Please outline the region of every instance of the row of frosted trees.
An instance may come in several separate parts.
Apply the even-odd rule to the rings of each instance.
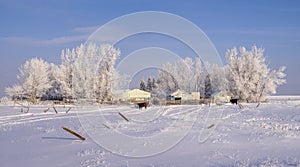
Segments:
[[[92,44],[84,45],[82,44],[75,48],[62,50],[61,57],[61,65],[50,64],[39,58],[34,58],[25,62],[26,63],[19,68],[19,75],[17,76],[19,83],[6,89],[6,91],[11,97],[25,99],[29,99],[33,102],[35,102],[39,99],[58,99],[69,98],[92,99],[97,99],[98,102],[109,101],[112,97],[112,89],[114,82],[118,82],[118,75],[114,67],[116,59],[120,56],[120,51],[111,45],[100,45]]]
[[[120,51],[111,45],[103,45],[90,44],[86,45],[81,45],[75,48],[63,50],[61,54],[61,65],[50,64],[39,58],[33,58],[20,67],[18,76],[19,83],[5,90],[11,97],[23,99],[23,98],[30,99],[33,103],[38,99],[61,99],[66,98],[89,99],[95,99],[99,102],[111,101],[113,89],[119,86],[120,83],[127,82],[126,78],[120,76],[114,67],[116,60],[120,55]],[[264,100],[268,94],[275,94],[278,86],[285,83],[284,74],[285,67],[281,67],[277,70],[271,70],[268,66],[264,57],[264,49],[254,46],[248,51],[244,47],[229,49],[226,54],[227,64],[223,68],[207,62],[202,63],[199,58],[194,59],[188,58],[182,59],[172,64],[167,62],[158,73],[157,80],[152,79],[148,80],[150,87],[146,87],[144,82],[144,89],[156,94],[165,96],[179,89],[188,92],[201,92],[203,96],[208,98],[214,93],[220,91],[225,91],[232,97],[251,102],[256,102]]]
[[[159,71],[157,81],[157,93],[163,93],[168,94],[180,89],[187,92],[201,92],[202,96],[208,98],[214,93],[222,91],[227,92],[231,97],[246,101],[247,102],[258,102],[266,99],[267,95],[275,94],[278,86],[286,82],[284,78],[286,76],[284,73],[285,67],[281,67],[277,70],[271,70],[268,66],[264,57],[264,49],[253,46],[249,51],[245,47],[235,48],[227,51],[226,55],[227,65],[220,67],[214,64],[210,64],[209,62],[202,63],[199,58],[194,59],[188,58],[180,60],[173,64],[169,63],[164,64],[163,68]]]

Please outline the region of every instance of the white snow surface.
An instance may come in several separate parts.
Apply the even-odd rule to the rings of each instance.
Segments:
[[[256,108],[257,104],[241,104],[245,107],[241,109],[237,106],[229,104],[215,105],[183,106],[184,110],[179,106],[167,106],[162,110],[158,106],[153,106],[146,109],[140,110],[132,106],[103,106],[99,109],[95,106],[54,106],[59,111],[57,115],[51,107],[48,112],[44,113],[48,105],[39,105],[31,106],[29,113],[20,113],[22,106],[8,104],[0,105],[0,167],[25,166],[37,167],[44,166],[118,166],[224,166],[300,166],[300,98],[274,98],[267,103],[262,103]],[[159,154],[147,157],[137,158],[126,157],[115,154],[98,145],[88,134],[80,123],[77,114],[84,114],[105,111],[106,125],[112,129],[116,129],[121,133],[131,136],[140,136],[145,137],[156,134],[169,129],[168,126],[173,126],[172,121],[189,121],[193,118],[179,116],[194,113],[198,116],[193,126],[182,140],[172,148]],[[216,124],[207,124],[205,118],[209,112],[221,112],[221,116]],[[211,136],[203,142],[198,141],[201,130],[213,128]],[[61,126],[65,126],[88,138],[84,142],[64,130]],[[146,115],[150,112],[157,112],[153,120],[148,120]],[[129,123],[116,114],[120,111],[129,118]],[[64,112],[72,107],[69,113]],[[121,142],[115,144],[127,144]],[[23,112],[27,109],[23,107]]]

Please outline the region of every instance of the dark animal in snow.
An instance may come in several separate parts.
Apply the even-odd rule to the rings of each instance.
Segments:
[[[238,99],[230,99],[230,101],[232,104],[236,104],[237,106]]]
[[[147,102],[143,102],[141,103],[137,103],[137,104],[140,110],[141,109],[144,107],[146,108],[144,109],[146,109],[148,105]]]

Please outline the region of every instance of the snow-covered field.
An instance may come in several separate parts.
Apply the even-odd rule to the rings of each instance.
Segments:
[[[22,106],[0,105],[0,167],[25,166],[154,166],[300,166],[300,97],[287,98],[273,97],[269,103],[261,103],[257,109],[257,104],[243,104],[244,108],[240,109],[238,106],[229,104],[205,106],[173,106],[161,107],[153,106],[147,109],[139,110],[132,106],[103,106],[99,108],[95,106],[73,106],[69,113],[66,113],[70,106],[55,106],[59,114],[56,114],[51,107],[47,113],[43,111],[49,107],[41,105],[31,106],[29,113],[20,113]],[[182,133],[184,138],[167,149],[163,149],[164,145],[163,141],[152,144],[150,140],[145,143],[145,148],[150,144],[161,147],[159,154],[139,158],[119,155],[108,151],[106,145],[98,145],[98,140],[90,130],[94,129],[104,133],[117,132],[135,140],[139,138],[149,138],[172,131]],[[105,139],[108,135],[100,134],[106,141],[110,141],[119,148],[129,143],[120,139]],[[64,130],[61,126],[66,126],[87,138],[84,142]],[[117,113],[120,112],[128,118],[129,123]],[[127,155],[125,151],[116,150],[115,152]],[[206,140],[206,134],[211,134]],[[102,118],[98,121],[99,114]],[[90,121],[89,125],[85,124]]]

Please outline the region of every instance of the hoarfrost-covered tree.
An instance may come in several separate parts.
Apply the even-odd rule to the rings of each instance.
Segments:
[[[118,94],[118,93],[123,91],[129,88],[128,87],[128,86],[130,82],[130,76],[126,74],[120,74],[119,72],[115,70],[114,77],[113,75],[112,88],[113,94]],[[118,98],[117,96],[116,98]]]
[[[49,80],[51,86],[46,92],[43,98],[49,100],[62,100],[64,96],[64,93],[62,89],[62,85],[59,81],[58,76],[59,78],[60,71],[59,67],[56,65],[51,63],[49,66],[49,70],[48,74]]]
[[[195,66],[194,70],[195,68],[194,75],[194,87],[195,87],[193,91],[200,92],[201,92],[202,86],[203,88],[202,83],[202,78],[201,80],[202,72],[203,72],[202,69],[202,64],[200,58],[196,58],[195,61]]]
[[[114,65],[116,60],[120,54],[120,50],[119,50],[108,44],[100,45],[96,45],[95,43],[91,43],[87,45],[82,44],[71,51],[67,48],[66,52],[62,52],[62,63],[60,67],[61,73],[61,83],[67,97],[71,96],[76,98],[83,99],[91,99],[95,98],[101,102],[111,100],[112,94],[113,81],[117,81],[119,76],[118,76],[116,70],[115,72]]]
[[[92,93],[91,93],[94,89],[95,88],[90,86],[91,82],[91,78],[94,74],[95,73],[91,74],[91,69],[95,63],[96,62],[90,61],[92,55],[88,55],[86,54],[86,50],[87,50],[85,45],[81,44],[80,46],[76,47],[73,51],[74,56],[73,57],[74,59],[72,81],[73,90],[73,94],[76,98],[83,99],[87,99],[92,98]]]
[[[167,65],[168,66],[170,67],[169,63],[167,63],[164,68],[159,70],[158,73],[157,86],[155,90],[155,92],[158,96],[163,97],[164,97],[172,93],[178,89],[179,89],[178,83],[174,76],[169,72],[170,71],[165,70]]]
[[[21,85],[17,84],[15,84],[15,85],[11,87],[7,87],[5,90],[5,91],[8,95],[14,99],[23,99],[24,97],[25,92],[24,91]]]
[[[114,85],[118,85],[117,84],[113,84],[113,82],[120,82],[121,75],[120,77],[114,67],[115,63],[117,59],[120,55],[121,54],[120,50],[115,48],[111,45],[107,44],[104,45],[100,45],[99,52],[100,50],[100,54],[97,59],[98,59],[97,68],[98,69],[96,73],[97,78],[96,85],[96,97],[100,102],[109,101],[113,100],[112,94]]]
[[[159,82],[158,86],[162,89],[166,90],[167,93],[171,93],[175,90],[180,89],[187,92],[200,91],[203,86],[201,86],[202,82],[201,80],[202,70],[201,62],[199,58],[196,58],[195,62],[194,60],[190,58],[186,58],[178,61],[174,63],[168,63],[164,64],[162,69],[159,72],[158,78]]]
[[[265,99],[266,95],[276,93],[277,87],[285,82],[284,78],[285,76],[284,72],[285,67],[281,67],[277,70],[270,70],[263,55],[264,53],[264,49],[253,46],[250,51],[247,51],[245,47],[240,47],[240,49],[234,48],[227,51],[226,56],[228,63],[227,70],[229,78],[228,77],[229,89],[233,96],[248,102],[258,102]]]
[[[30,101],[35,103],[37,99],[41,97],[45,94],[46,90],[50,88],[51,86],[48,76],[49,64],[43,60],[38,58],[33,58],[33,59],[26,61],[24,65],[22,65],[19,69],[19,74],[17,77],[20,83],[20,84],[15,86],[12,88],[7,88],[7,93],[11,96],[14,92],[15,94],[16,95],[20,95],[25,98],[30,99]]]
[[[207,76],[208,74],[209,78],[210,76],[211,92],[214,93],[222,91],[225,91],[227,87],[227,83],[225,75],[224,67],[223,66],[219,66],[216,64],[212,64],[208,62],[205,62],[206,73],[207,73],[205,80],[207,80]]]
[[[287,80],[283,79],[286,75],[284,72],[284,71],[286,67],[284,65],[277,70],[273,70],[269,72],[268,76],[263,82],[262,86],[261,86],[259,91],[260,93],[256,98],[257,100],[255,101],[265,100],[266,96],[270,94],[276,94],[277,91],[276,90],[278,86],[283,84],[287,82],[285,81]]]
[[[55,72],[56,79],[57,81],[61,86],[62,96],[65,98],[69,98],[73,97],[73,90],[72,92],[73,86],[73,72],[74,60],[75,52],[74,50],[66,49],[67,50],[62,50],[61,55],[61,63],[59,67]]]
[[[193,67],[194,69],[194,63],[192,59],[190,58],[186,58],[176,63],[175,67],[176,67],[177,72],[175,76],[175,78],[179,81],[177,81],[179,85],[180,89],[181,89],[187,92],[192,92],[194,87],[193,85],[194,83],[194,73]]]
[[[19,98],[29,98],[33,101],[36,101],[36,98],[43,97],[46,99],[58,99],[67,98],[90,99],[96,98],[98,102],[108,101],[112,100],[112,92],[115,87],[124,85],[126,76],[120,76],[114,67],[116,61],[120,54],[120,50],[115,48],[111,45],[107,44],[101,45],[96,45],[94,42],[86,45],[81,44],[81,45],[75,48],[62,50],[61,57],[61,64],[58,66],[51,64],[51,66],[46,62],[40,59],[36,58],[26,62],[20,69],[20,74],[18,78],[21,83],[6,89],[7,94]]]

